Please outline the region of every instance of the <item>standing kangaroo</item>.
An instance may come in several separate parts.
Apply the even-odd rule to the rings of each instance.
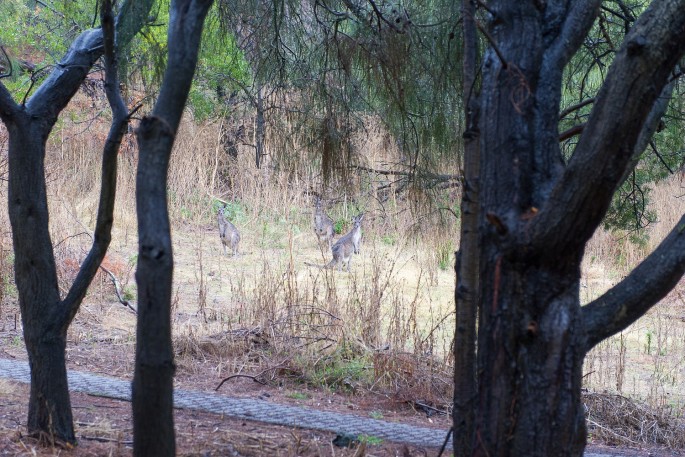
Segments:
[[[315,204],[314,223],[314,230],[317,236],[319,243],[327,242],[329,248],[331,250],[334,233],[334,224],[331,218],[327,215],[326,215],[321,206],[321,199],[317,195]]]
[[[226,207],[220,207],[218,213],[217,218],[220,238],[222,243],[225,255],[226,253],[227,255],[226,248],[229,244],[232,250],[233,256],[238,256],[238,248],[240,240],[240,235],[236,227],[231,222],[227,220],[224,213]]]
[[[332,248],[333,259],[327,264],[322,266],[304,262],[306,265],[321,268],[331,269],[337,266],[338,271],[341,271],[344,263],[349,274],[351,259],[353,254],[359,254],[362,235],[361,226],[364,214],[362,213],[354,218],[354,224],[352,229],[335,243]]]

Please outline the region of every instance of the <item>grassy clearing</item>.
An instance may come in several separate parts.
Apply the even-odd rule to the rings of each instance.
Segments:
[[[254,168],[250,149],[241,150],[238,161],[229,160],[219,144],[216,124],[195,125],[188,119],[184,122],[172,161],[169,180],[169,198],[175,256],[173,321],[179,384],[202,375],[213,382],[238,373],[260,383],[309,387],[349,393],[378,392],[400,403],[420,402],[440,410],[448,409],[452,395],[451,347],[453,335],[454,251],[458,243],[458,223],[452,212],[458,205],[459,193],[451,188],[427,195],[411,189],[400,193],[384,176],[362,172],[324,186],[315,161],[308,160],[304,146],[291,145],[303,157],[283,167]],[[625,332],[598,345],[585,360],[585,387],[596,393],[638,399],[664,417],[682,416],[685,406],[685,315],[682,310],[681,285],[668,298]],[[91,123],[85,135],[80,119],[63,124],[51,139],[47,156],[52,234],[64,294],[87,251],[96,213],[100,148],[106,132],[102,121]],[[656,188],[652,195],[660,222],[652,227],[648,243],[636,247],[625,236],[600,231],[590,243],[584,260],[581,298],[585,303],[601,294],[627,274],[662,238],[683,212],[680,182],[676,178]],[[100,357],[117,360],[122,370],[132,368],[136,317],[116,303],[109,275],[99,274],[70,332],[70,341],[94,346],[107,343],[108,352]],[[136,156],[133,137],[126,137],[121,155],[114,238],[104,266],[118,278],[124,298],[135,301],[137,293],[134,277],[137,255],[134,188]],[[362,253],[353,257],[351,274],[309,267],[305,262],[323,265],[331,258],[318,244],[312,229],[313,191],[323,194],[325,209],[336,224],[336,232],[345,233],[353,216],[364,210]],[[9,222],[4,205],[0,215],[0,311],[3,331],[16,321]],[[369,168],[382,168],[402,160],[398,152],[378,135],[357,140]],[[227,202],[226,213],[242,234],[240,257],[224,256],[215,223],[219,200]],[[93,360],[79,359],[78,351],[70,349],[69,358],[87,366]],[[444,163],[439,172],[457,174],[456,163]],[[6,144],[0,131],[0,153],[6,154]],[[0,188],[0,197],[6,201],[6,188]],[[6,165],[0,161],[0,173],[6,173]]]

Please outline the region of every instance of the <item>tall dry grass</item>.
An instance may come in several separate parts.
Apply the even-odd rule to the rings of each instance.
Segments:
[[[447,189],[429,194],[413,188],[396,194],[397,185],[386,175],[361,172],[324,184],[315,152],[303,141],[278,139],[273,131],[267,137],[267,155],[263,169],[255,169],[251,148],[241,145],[237,161],[224,152],[219,135],[221,120],[196,123],[188,113],[179,132],[170,167],[168,196],[175,255],[174,331],[181,372],[210,374],[216,379],[235,373],[250,373],[265,382],[279,382],[287,378],[335,389],[379,391],[400,400],[427,399],[441,409],[451,403],[451,349],[453,331],[454,251],[458,244],[458,223],[452,215],[460,200],[458,190]],[[620,335],[598,345],[587,357],[584,382],[588,388],[626,394],[646,400],[652,406],[682,411],[684,400],[685,326],[680,286],[660,305]],[[61,286],[66,291],[90,245],[99,189],[100,151],[108,128],[106,114],[93,119],[83,118],[93,102],[79,97],[50,138],[47,158],[50,228],[58,262]],[[653,248],[683,212],[681,183],[677,179],[658,185],[652,196],[659,222],[650,229],[649,245],[637,246],[620,234],[599,231],[589,244],[584,258],[581,298],[586,303],[616,283]],[[114,236],[107,262],[134,301],[136,292],[133,277],[137,252],[135,201],[136,148],[133,133],[126,135],[120,156]],[[362,253],[353,259],[352,274],[307,267],[304,262],[324,264],[330,256],[319,248],[312,230],[313,192],[323,195],[328,214],[344,232],[354,214],[366,212]],[[365,167],[400,169],[403,157],[377,124],[370,120],[366,133],[353,141]],[[243,237],[241,257],[234,259],[223,256],[215,224],[218,199],[229,203],[229,212]],[[13,299],[9,224],[5,205],[0,212],[0,289],[4,304]],[[87,300],[114,301],[107,276],[99,277]],[[275,163],[276,149],[287,147],[291,155],[286,164]],[[456,175],[456,163],[445,162],[436,171]],[[6,132],[0,127],[0,157],[6,157]],[[134,338],[133,320],[115,324]],[[0,162],[0,174],[6,174],[5,162]],[[7,200],[3,183],[0,198]]]
[[[267,157],[261,170],[254,167],[252,149],[241,145],[237,161],[227,156],[220,142],[220,121],[195,122],[187,112],[178,135],[169,170],[168,195],[175,258],[173,320],[180,372],[212,372],[217,378],[231,372],[263,373],[336,389],[373,390],[407,402],[419,398],[445,410],[451,396],[451,346],[454,321],[452,305],[454,248],[457,244],[457,221],[443,207],[455,208],[459,194],[450,189],[430,195],[411,189],[397,194],[389,176],[359,171],[325,183],[308,145],[289,139],[293,152],[286,166],[276,162],[274,148],[284,146],[274,133],[267,137]],[[60,287],[65,294],[91,244],[99,195],[101,150],[108,128],[106,109],[99,104],[100,116],[87,118],[95,102],[82,96],[76,98],[49,139],[46,161],[50,215],[50,229],[59,269]],[[133,133],[128,133],[120,154],[113,238],[106,265],[120,280],[124,293],[135,301],[134,272],[137,252],[135,201],[136,148]],[[349,230],[351,217],[365,211],[363,252],[352,260],[352,274],[309,267],[305,263],[325,264],[331,255],[320,249],[312,230],[313,192],[323,196],[327,211],[342,232]],[[369,125],[369,136],[354,139],[365,166],[382,169],[402,162],[399,152],[377,125]],[[235,259],[224,256],[216,229],[217,202],[228,202],[228,212],[242,234],[241,256]],[[95,282],[86,301],[116,304],[109,277],[103,273]],[[125,329],[133,339],[133,322],[128,316],[120,322],[108,322],[109,328]],[[4,204],[0,222],[9,249],[9,224]],[[438,172],[456,174],[456,163],[445,163]],[[6,135],[0,144],[6,157]],[[3,186],[0,198],[7,195]]]
[[[682,436],[683,422],[667,423],[674,418],[681,418],[685,409],[685,320],[683,286],[681,282],[672,292],[643,317],[621,333],[600,343],[587,355],[584,367],[584,386],[598,394],[605,391],[600,411],[606,411],[606,404],[614,403],[616,410],[626,408],[626,396],[639,402],[629,409],[644,421],[625,433],[619,429],[628,427],[626,420],[618,424],[608,415],[605,422],[591,428],[595,434],[611,441],[659,444],[671,446],[675,441],[682,447],[682,440],[673,441],[674,429]],[[679,175],[656,185],[651,195],[653,208],[659,220],[648,229],[649,237],[645,245],[632,244],[625,235],[599,231],[589,244],[584,261],[584,279],[581,297],[586,303],[599,296],[627,275],[644,257],[650,253],[675,225],[685,211],[683,184]]]

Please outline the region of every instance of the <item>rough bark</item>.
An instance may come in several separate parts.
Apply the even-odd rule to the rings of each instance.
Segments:
[[[25,340],[31,371],[31,389],[27,425],[29,434],[44,434],[55,440],[76,444],[75,439],[65,364],[66,332],[109,245],[116,183],[116,155],[127,122],[126,115],[115,109],[115,115],[103,154],[103,173],[100,202],[92,247],[65,299],[60,300],[54,254],[48,228],[49,219],[44,166],[46,141],[60,113],[79,88],[90,68],[104,52],[102,30],[92,29],[84,32],[76,39],[65,56],[46,80],[23,106],[16,104],[4,86],[0,83],[0,117],[9,131],[9,147],[8,210],[12,227],[15,262],[15,280],[17,287]],[[151,4],[147,2],[136,2],[139,6]],[[142,23],[138,17],[133,23]]]
[[[136,276],[139,293],[135,371],[132,387],[134,442],[134,456],[175,456],[175,444],[173,418],[173,384],[174,364],[171,334],[171,306],[173,258],[166,190],[168,166],[171,152],[195,70],[204,19],[213,0],[174,0],[171,7],[168,41],[169,57],[159,96],[151,115],[143,119],[137,133],[140,153],[136,184],[136,194],[139,241],[139,258]]]
[[[643,138],[650,135],[653,124],[647,117],[668,82],[668,76],[685,50],[685,0],[655,0],[630,30],[605,80],[570,162],[565,166],[560,156],[558,126],[562,70],[587,34],[600,4],[592,0],[575,2],[499,0],[487,4],[493,15],[489,30],[491,48],[485,54],[480,110],[481,186],[480,256],[481,278],[478,338],[478,392],[474,456],[581,456],[586,440],[584,414],[580,399],[583,358],[593,344],[627,326],[650,307],[674,285],[685,269],[683,220],[657,250],[625,280],[589,306],[581,308],[579,300],[580,265],[586,243],[603,218],[618,185]]]
[[[460,244],[456,265],[457,285],[455,292],[456,313],[455,342],[455,375],[453,419],[454,447],[455,456],[471,456],[474,432],[474,421],[476,390],[476,321],[479,286],[478,232],[479,216],[479,168],[480,162],[478,116],[478,91],[476,86],[477,62],[477,39],[475,19],[475,0],[463,0],[462,7],[464,61],[463,62],[463,96],[465,111],[463,184],[462,188]]]

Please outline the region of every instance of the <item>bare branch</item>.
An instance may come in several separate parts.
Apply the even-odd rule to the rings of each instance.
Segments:
[[[585,244],[605,215],[617,186],[633,156],[638,140],[652,107],[666,85],[673,69],[685,51],[685,0],[653,2],[632,28],[609,71],[605,82],[595,101],[592,112],[573,155],[563,174],[555,183],[551,193],[536,217],[531,219],[524,235],[534,242],[537,249],[551,250],[559,255],[573,251]]]
[[[667,294],[678,282],[685,272],[685,216],[683,216],[672,231],[652,253],[622,281],[594,301],[582,308],[583,318],[586,330],[586,352],[601,341],[623,330],[640,317]]]
[[[103,0],[101,7],[101,18],[105,59],[105,90],[113,115],[112,123],[103,149],[102,166],[102,175],[99,205],[93,241],[90,251],[80,268],[76,278],[63,302],[62,312],[65,313],[65,322],[67,326],[76,314],[83,298],[105,255],[111,239],[111,234],[116,191],[118,154],[123,136],[127,132],[129,117],[127,109],[119,90],[118,70],[116,51],[114,19],[111,0]]]
[[[559,142],[564,141],[574,136],[579,135],[582,133],[586,125],[587,124],[581,124],[574,126],[559,134]]]
[[[589,98],[577,104],[571,106],[565,109],[559,114],[559,118],[560,120],[564,118],[573,112],[586,106],[595,102],[595,98]]]
[[[121,292],[121,286],[119,281],[115,275],[111,271],[104,267],[105,266],[100,265],[100,269],[101,269],[107,273],[112,281],[118,301],[125,306],[135,313],[137,313],[137,311],[131,304],[129,300],[125,300]]]
[[[8,122],[9,118],[13,117],[20,108],[16,103],[13,98],[11,94],[4,85],[0,82],[0,118],[4,122]]]

